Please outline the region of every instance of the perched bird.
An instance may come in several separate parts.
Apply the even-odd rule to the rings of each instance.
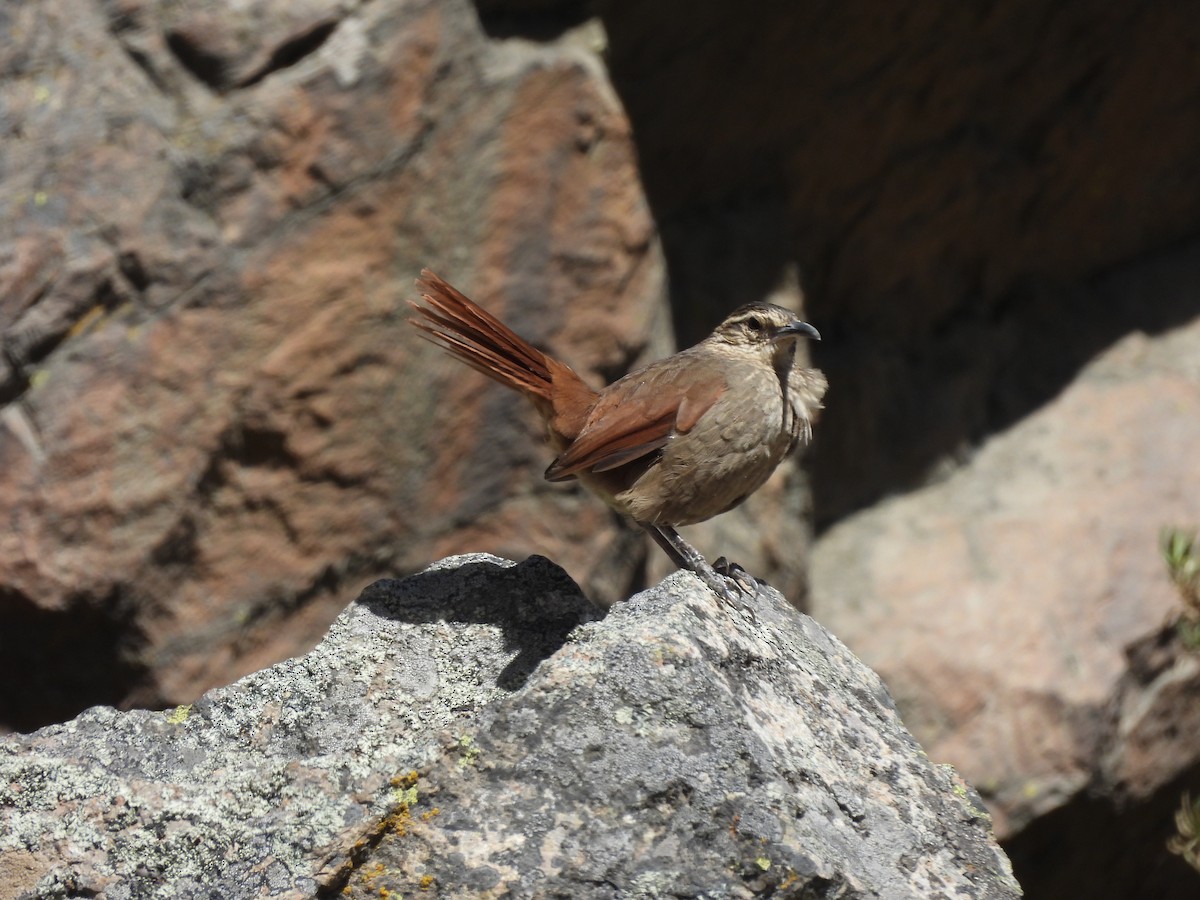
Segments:
[[[693,571],[725,601],[738,605],[738,594],[756,589],[740,568],[720,561],[716,570],[674,529],[700,522],[736,507],[763,484],[783,459],[808,440],[828,382],[820,371],[795,364],[795,345],[800,336],[820,340],[819,331],[784,308],[770,303],[752,303],[735,310],[708,337],[692,347],[632,372],[597,393],[568,366],[539,350],[427,268],[416,282],[422,297],[409,303],[419,315],[410,321],[432,341],[468,365],[529,398],[544,421],[556,457],[544,474],[549,481],[578,480],[617,511],[642,526],[677,565]]]

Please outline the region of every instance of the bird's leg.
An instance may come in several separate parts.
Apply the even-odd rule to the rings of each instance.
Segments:
[[[658,526],[644,524],[643,527],[659,546],[668,556],[677,568],[693,570],[693,568],[687,557],[682,554],[676,547],[660,530]],[[703,560],[699,553],[692,548],[673,529],[672,532],[679,543],[683,544],[694,556]]]
[[[736,577],[728,578],[714,570],[699,552],[683,539],[681,535],[671,526],[653,525],[647,524],[643,526],[677,566],[693,572],[712,590],[722,599],[729,604],[743,609],[743,603],[738,593],[754,593],[755,589],[747,589],[745,583]]]

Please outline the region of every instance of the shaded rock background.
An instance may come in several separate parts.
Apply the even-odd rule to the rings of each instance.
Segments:
[[[1181,859],[1164,853],[1117,852],[1121,845],[1160,845],[1181,793],[1200,779],[1200,653],[1183,648],[1169,625],[1180,602],[1155,547],[1162,524],[1194,519],[1200,462],[1200,320],[1158,338],[1131,334],[1092,363],[1051,403],[987,443],[967,464],[937,482],[848,518],[822,536],[813,559],[813,613],[871,662],[894,692],[906,720],[934,759],[953,759],[984,795],[1018,865],[1053,855],[1058,874],[1045,896],[1188,897],[1200,887]],[[1106,281],[1102,290],[1129,292],[1165,273],[1161,263]],[[1200,284],[1200,251],[1189,265]]]
[[[601,618],[559,567],[536,557],[520,565],[479,556],[444,561],[427,573],[370,587],[313,652],[258,673],[174,713],[91,709],[72,722],[0,741],[0,891],[38,897],[103,893],[107,897],[380,896],[427,893],[431,896],[753,896],[768,892],[860,898],[948,895],[999,900],[1021,895],[977,798],[947,767],[934,765],[906,731],[879,679],[818,625],[771,590],[755,599],[755,618],[730,613],[694,576],[680,574]]]
[[[170,705],[311,646],[358,587],[460,549],[553,556],[600,602],[615,599],[665,570],[643,541],[582,493],[542,484],[536,423],[522,404],[413,341],[401,319],[412,276],[428,263],[599,383],[702,334],[733,305],[770,294],[806,308],[827,339],[813,351],[833,384],[814,449],[738,513],[691,531],[702,550],[730,554],[804,603],[810,521],[822,534],[813,604],[889,679],[917,736],[986,789],[1030,895],[1055,897],[1086,870],[1100,896],[1127,896],[1130,883],[1194,894],[1193,874],[1162,852],[1178,790],[1196,784],[1197,742],[1187,741],[1193,671],[1160,629],[1172,601],[1154,549],[1161,525],[1195,523],[1191,325],[1200,316],[1198,118],[1200,22],[1188,5],[1165,0],[1124,7],[1025,0],[990,8],[940,2],[907,8],[765,0],[749,11],[711,0],[690,4],[686,19],[668,5],[504,0],[177,4],[149,0],[17,1],[0,10],[0,612],[0,722],[20,730],[68,717],[90,703]]]

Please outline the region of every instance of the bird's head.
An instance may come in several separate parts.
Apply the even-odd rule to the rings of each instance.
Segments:
[[[796,338],[805,337],[820,341],[820,334],[814,326],[801,320],[791,311],[778,305],[767,303],[752,303],[743,306],[731,313],[716,329],[710,339],[739,348],[768,350],[772,355],[780,351],[791,353]]]

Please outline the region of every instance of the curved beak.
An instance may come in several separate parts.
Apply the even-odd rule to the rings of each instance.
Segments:
[[[775,342],[789,338],[799,336],[805,336],[817,341],[821,340],[820,334],[816,328],[807,322],[796,320],[777,330],[771,341]]]

